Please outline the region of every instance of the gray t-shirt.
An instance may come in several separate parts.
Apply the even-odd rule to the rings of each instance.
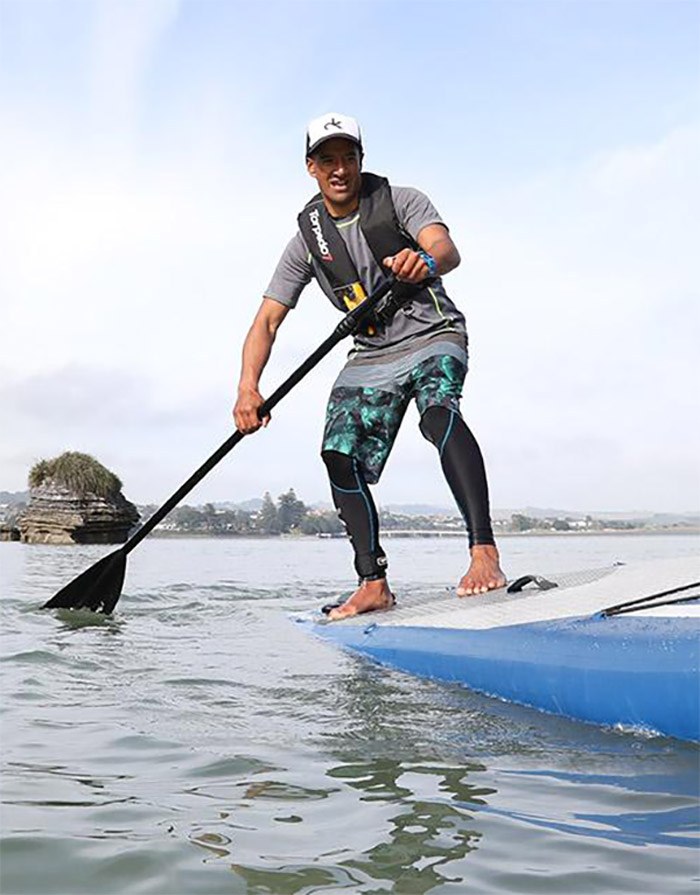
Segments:
[[[398,310],[389,324],[379,329],[374,335],[361,334],[355,335],[355,346],[359,349],[379,349],[395,345],[408,339],[440,331],[465,333],[464,317],[445,292],[442,281],[439,277],[431,286]],[[324,272],[311,255],[301,234],[297,232],[285,249],[264,295],[290,308],[295,307],[304,288],[314,276],[325,294],[332,298],[333,292]],[[385,278],[370,249],[359,224],[360,214],[357,212],[334,222],[346,245],[365,289],[369,294],[381,285]],[[427,196],[414,188],[391,186],[391,194],[399,223],[416,241],[421,230],[430,224],[445,224]]]

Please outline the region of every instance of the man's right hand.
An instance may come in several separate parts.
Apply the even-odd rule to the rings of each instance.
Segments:
[[[239,388],[238,397],[233,413],[237,429],[246,435],[256,431],[261,427],[267,426],[270,420],[269,414],[262,421],[258,415],[258,411],[264,400],[257,388]]]

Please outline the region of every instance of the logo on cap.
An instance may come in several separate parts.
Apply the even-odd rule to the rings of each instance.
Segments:
[[[332,118],[329,121],[324,124],[324,130],[328,130],[329,127],[335,127],[342,130],[342,123]]]

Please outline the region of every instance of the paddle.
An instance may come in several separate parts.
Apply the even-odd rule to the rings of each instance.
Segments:
[[[117,550],[102,558],[70,582],[40,608],[87,608],[93,611],[101,611],[107,614],[111,613],[120,597],[126,570],[126,557],[205,476],[246,436],[238,430],[225,441],[149,519]],[[396,285],[394,278],[388,280],[358,306],[346,314],[330,336],[284,381],[261,406],[258,411],[259,417],[264,418],[295,386],[311,370],[343,339],[356,331],[363,320]]]

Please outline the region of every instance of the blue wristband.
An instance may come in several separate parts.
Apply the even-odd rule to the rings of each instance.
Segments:
[[[422,250],[418,252],[418,253],[421,258],[424,262],[428,268],[430,276],[433,277],[437,277],[437,262],[435,258],[429,253]]]

